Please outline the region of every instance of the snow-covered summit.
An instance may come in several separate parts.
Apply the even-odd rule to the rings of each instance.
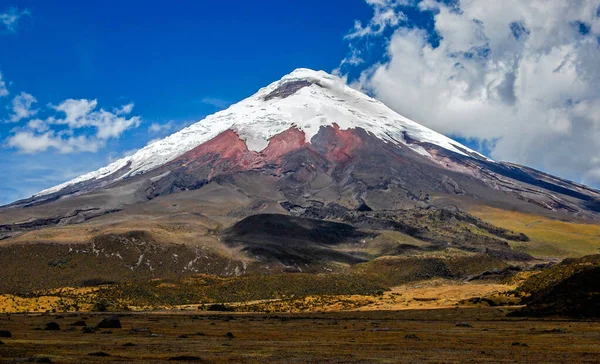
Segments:
[[[267,147],[270,138],[294,126],[305,132],[307,143],[318,132],[321,127],[336,124],[342,129],[346,129],[359,127],[384,140],[410,148],[424,155],[429,155],[426,150],[407,139],[436,145],[456,153],[483,156],[459,143],[400,115],[378,101],[348,86],[342,79],[324,72],[301,68],[296,70],[277,81],[261,89],[252,96],[161,140],[155,142],[141,149],[134,154],[116,161],[96,171],[88,173],[62,184],[40,192],[35,197],[53,193],[76,183],[104,178],[120,170],[126,171],[117,178],[124,178],[149,171],[175,159],[190,150],[210,140],[229,128],[236,132],[250,150],[260,151]]]

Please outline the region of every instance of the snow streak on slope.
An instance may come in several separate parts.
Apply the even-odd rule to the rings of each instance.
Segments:
[[[66,187],[81,182],[104,178],[124,168],[128,171],[117,177],[120,179],[146,172],[173,160],[188,151],[210,140],[226,130],[232,129],[244,140],[250,150],[260,151],[267,147],[270,138],[294,126],[305,132],[307,142],[318,133],[320,127],[336,124],[342,129],[346,129],[359,127],[384,140],[408,147],[423,155],[430,155],[422,147],[406,142],[405,135],[418,142],[428,143],[436,145],[459,154],[484,156],[450,139],[398,114],[380,102],[346,85],[344,81],[325,72],[306,69],[298,69],[280,80],[260,90],[254,95],[222,111],[212,115],[166,138],[146,146],[131,156],[126,157],[98,170],[81,176],[65,183],[40,192],[35,197],[57,192]],[[303,87],[288,97],[272,97],[265,101],[265,97],[286,84],[296,81],[306,81],[307,87]]]

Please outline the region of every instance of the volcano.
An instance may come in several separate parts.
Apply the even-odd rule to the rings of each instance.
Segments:
[[[53,242],[53,254],[71,244],[94,244],[90,254],[112,260],[125,270],[155,276],[167,271],[242,274],[250,269],[309,270],[332,269],[331,264],[356,265],[384,255],[445,250],[451,247],[465,252],[486,254],[504,260],[533,260],[531,254],[511,249],[511,241],[527,242],[527,235],[494,226],[468,213],[476,207],[523,213],[557,220],[596,223],[600,220],[600,191],[523,166],[495,161],[451,139],[402,116],[380,102],[346,85],[342,79],[321,71],[298,69],[240,102],[105,167],[6,206],[0,208],[0,236],[5,246],[42,244],[45,252]],[[381,241],[382,232],[396,232],[403,237],[375,247],[368,242]],[[127,263],[122,250],[132,250],[133,257]],[[111,275],[103,267],[97,275]],[[171,258],[165,263],[166,251]]]

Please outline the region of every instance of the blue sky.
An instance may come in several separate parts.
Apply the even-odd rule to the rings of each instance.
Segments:
[[[188,1],[165,3],[141,1],[66,1],[56,2],[26,1],[0,2],[0,12],[7,12],[12,7],[31,13],[21,17],[14,32],[3,31],[0,37],[0,71],[11,95],[0,99],[0,120],[10,117],[12,97],[23,91],[36,97],[38,108],[50,103],[55,105],[67,99],[98,99],[98,106],[109,110],[131,102],[135,105],[132,114],[141,116],[141,126],[126,131],[117,139],[108,140],[106,147],[93,152],[63,154],[51,148],[39,153],[24,154],[13,148],[0,148],[0,164],[6,172],[0,178],[0,204],[24,197],[86,171],[102,166],[130,150],[142,147],[150,140],[166,135],[187,123],[199,120],[230,103],[251,95],[259,88],[300,67],[333,70],[348,51],[343,39],[354,19],[370,17],[370,8],[362,0],[348,1],[311,1],[299,3],[275,1],[192,2]],[[0,123],[0,134],[3,141],[23,120],[18,123]],[[154,132],[147,130],[154,123],[172,125],[170,129]]]
[[[0,204],[27,197],[36,192],[105,165],[109,162],[145,145],[151,140],[162,137],[252,94],[258,89],[299,67],[322,69],[330,72],[355,55],[356,62],[347,62],[339,71],[356,81],[363,74],[361,87],[405,115],[418,121],[433,120],[429,126],[500,158],[503,145],[497,142],[510,136],[489,131],[499,129],[497,122],[484,131],[448,122],[393,97],[397,89],[387,90],[378,81],[381,74],[402,84],[409,82],[402,73],[392,73],[397,59],[396,50],[388,46],[415,29],[423,32],[426,45],[440,50],[445,44],[439,42],[446,27],[445,10],[465,17],[469,9],[459,9],[458,2],[412,1],[413,6],[401,6],[396,0],[264,1],[173,1],[168,3],[143,1],[44,1],[0,0],[0,72],[7,94],[0,97],[0,163],[4,172],[0,177]],[[594,177],[596,164],[583,166],[577,171],[549,167],[558,164],[524,152],[517,156],[506,153],[506,159],[525,163],[585,182],[587,173]],[[70,110],[87,105],[89,122],[82,124],[61,111],[68,110],[70,99],[89,103],[73,105]],[[25,130],[36,137],[49,132],[58,139],[41,141],[15,141],[15,135]],[[20,117],[15,116],[15,97],[22,104],[28,100],[36,100]],[[95,123],[105,123],[123,128],[99,138],[100,128]],[[66,146],[55,143],[74,137],[83,137]],[[44,125],[35,131],[29,122],[37,119]],[[591,36],[596,28],[582,20]],[[471,28],[473,20],[457,25]],[[428,99],[427,89],[422,89],[422,100]],[[469,47],[477,47],[476,40],[469,40]],[[117,109],[133,104],[127,112]],[[456,54],[445,57],[455,62]],[[416,92],[423,84],[414,84]],[[486,34],[487,39],[494,39],[493,34]],[[446,80],[457,80],[452,74]]]

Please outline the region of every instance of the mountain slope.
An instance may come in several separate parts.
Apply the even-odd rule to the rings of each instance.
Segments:
[[[339,138],[348,143],[361,143],[354,134],[360,130],[402,153],[412,152],[424,158],[442,168],[474,177],[491,189],[518,194],[518,198],[552,211],[564,212],[590,218],[589,212],[600,211],[600,193],[587,187],[559,179],[525,167],[493,161],[474,151],[444,136],[399,115],[381,103],[349,87],[340,79],[323,72],[299,69],[260,90],[256,94],[181,131],[145,147],[133,155],[117,161],[103,168],[41,192],[26,200],[13,204],[17,206],[28,206],[58,199],[68,195],[81,195],[136,176],[147,174],[175,161],[198,158],[204,153],[219,153],[219,159],[244,158],[235,162],[245,164],[247,169],[259,168],[290,152],[312,143],[314,138],[319,138],[323,129],[333,127]],[[338,154],[352,151],[337,150]],[[446,182],[452,186],[456,181]]]
[[[600,221],[600,191],[514,164],[496,162],[444,136],[403,117],[381,103],[345,85],[341,79],[322,72],[300,69],[264,88],[251,97],[108,166],[0,209],[0,248],[25,244],[78,244],[77,252],[96,252],[95,242],[104,236],[142,236],[147,238],[127,242],[136,253],[120,257],[111,245],[110,264],[120,264],[135,275],[141,269],[148,276],[161,274],[167,266],[170,275],[202,272],[232,275],[256,271],[313,271],[332,270],[389,255],[434,256],[483,254],[502,260],[526,262],[533,259],[527,249],[528,236],[489,225],[467,213],[474,207],[485,206],[556,219],[594,223]],[[328,235],[333,226],[353,231],[335,244],[328,244],[316,238]],[[285,240],[276,233],[279,225],[302,236]],[[149,252],[176,251],[175,256]],[[157,244],[168,248],[155,250]],[[515,244],[526,249],[514,250]]]
[[[317,72],[306,69],[299,69],[260,90],[253,96],[184,129],[164,139],[147,146],[131,156],[119,160],[99,170],[81,176],[65,183],[40,192],[36,196],[47,195],[78,183],[100,179],[113,175],[112,179],[121,179],[149,171],[178,157],[197,146],[212,139],[228,129],[234,131],[252,151],[259,152],[266,148],[270,139],[292,127],[296,127],[305,134],[305,141],[309,142],[322,126],[329,126],[335,123],[342,129],[361,128],[370,132],[379,138],[399,145],[403,144],[425,155],[425,151],[417,145],[406,144],[406,138],[423,143],[429,143],[463,155],[471,155],[485,159],[485,157],[446,137],[399,115],[381,103],[347,86],[339,79],[324,72]]]

